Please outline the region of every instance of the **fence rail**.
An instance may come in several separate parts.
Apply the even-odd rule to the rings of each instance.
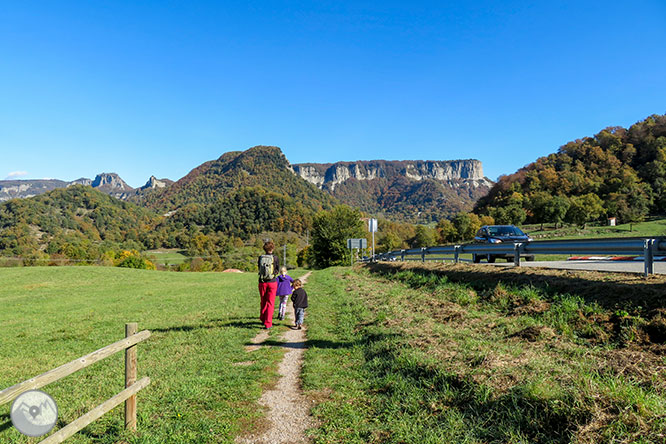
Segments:
[[[387,253],[376,255],[377,260],[419,260],[424,262],[428,260],[451,260],[455,262],[468,261],[470,260],[459,258],[461,254],[486,255],[504,255],[513,257],[515,266],[520,266],[520,257],[527,255],[583,255],[588,254],[611,255],[615,254],[644,256],[644,275],[654,274],[654,256],[666,255],[666,238],[662,237],[653,238],[611,238],[544,241],[534,241],[513,243],[489,244],[464,244],[444,246],[436,246],[392,251]]]
[[[8,403],[26,391],[38,389],[72,374],[120,351],[125,350],[125,389],[111,398],[42,441],[38,444],[56,444],[61,443],[124,401],[125,405],[125,427],[132,430],[136,430],[136,393],[150,384],[150,380],[147,376],[137,381],[137,368],[136,345],[150,337],[150,331],[146,330],[137,333],[138,327],[136,323],[126,323],[125,328],[125,338],[42,374],[0,391],[0,405]]]

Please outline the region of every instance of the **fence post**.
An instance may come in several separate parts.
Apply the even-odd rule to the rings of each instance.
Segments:
[[[522,243],[518,243],[514,244],[514,266],[519,267],[520,267],[520,253],[522,245]]]
[[[403,248],[401,251],[401,261],[404,262],[405,260],[405,251]]]
[[[460,262],[459,261],[460,245],[455,245],[454,248],[454,261],[456,264]]]
[[[421,249],[421,254],[422,262],[424,262],[426,261],[425,256],[426,258],[426,249],[427,248],[423,247]]]
[[[654,259],[654,245],[655,239],[646,239],[644,245],[644,276],[648,277],[649,275],[654,273],[653,265]]]
[[[137,379],[137,358],[136,345],[135,345],[125,349],[125,387],[127,388],[133,385]],[[136,430],[136,395],[131,395],[125,402],[125,428],[133,431]],[[138,323],[125,323],[125,329],[126,337],[129,337],[138,332]]]

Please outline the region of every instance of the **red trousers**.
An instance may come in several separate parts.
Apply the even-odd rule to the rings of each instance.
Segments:
[[[272,327],[272,321],[278,282],[275,282],[259,283],[258,286],[261,298],[260,307],[260,320],[266,328]]]

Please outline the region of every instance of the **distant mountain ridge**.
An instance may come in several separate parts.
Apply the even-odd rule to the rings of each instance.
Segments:
[[[244,151],[231,151],[196,167],[176,182],[152,176],[144,186],[135,189],[129,186],[115,173],[101,173],[93,179],[82,178],[71,182],[55,180],[24,180],[0,181],[0,201],[34,196],[59,188],[69,187],[76,184],[88,186],[121,200],[126,200],[165,214],[172,214],[189,205],[207,206],[220,203],[221,198],[229,202],[236,198],[257,203],[262,199],[274,200],[278,194],[288,198],[284,205],[302,205],[307,211],[299,211],[308,220],[311,211],[330,208],[337,203],[344,203],[369,213],[399,220],[414,222],[428,222],[451,216],[461,211],[469,211],[477,200],[488,192],[493,183],[484,176],[482,163],[474,159],[452,160],[447,161],[419,160],[392,161],[382,160],[339,162],[329,164],[305,163],[291,165],[278,146],[256,146]]]
[[[215,203],[222,197],[231,193],[236,193],[247,187],[260,187],[269,192],[285,195],[306,207],[316,211],[323,208],[329,208],[336,202],[331,196],[296,175],[280,148],[272,146],[256,146],[244,151],[233,151],[225,153],[216,160],[208,161],[198,166],[172,185],[146,197],[144,204],[149,207],[161,211],[170,211],[192,204],[207,205]]]
[[[371,213],[416,222],[428,222],[452,215],[461,211],[470,211],[477,200],[486,194],[493,184],[483,173],[482,163],[474,159],[443,161],[395,161],[379,160],[329,163],[329,164],[306,163],[293,165],[293,169],[296,174],[345,203]]]
[[[94,179],[82,178],[69,182],[55,179],[17,180],[0,180],[0,202],[18,198],[26,198],[35,196],[60,188],[64,188],[76,185],[90,186],[100,191],[122,200],[127,200],[135,196],[142,195],[151,190],[168,186],[174,182],[168,179],[157,179],[152,175],[145,185],[136,189],[129,186],[115,173],[100,173]]]

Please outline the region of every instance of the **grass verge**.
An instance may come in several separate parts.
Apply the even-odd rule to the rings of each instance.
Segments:
[[[574,314],[585,312],[590,316],[603,309],[567,294],[548,300],[542,292],[528,286],[517,288],[500,287],[484,295],[469,285],[423,276],[408,275],[378,276],[362,270],[331,269],[316,273],[307,284],[312,301],[307,320],[309,343],[303,374],[304,388],[319,402],[314,412],[322,425],[311,432],[315,443],[581,443],[664,442],[666,431],[666,388],[664,384],[665,357],[636,348],[618,347],[611,341],[599,345],[585,339],[585,331],[578,328]],[[513,301],[520,298],[529,309],[516,310]]]

